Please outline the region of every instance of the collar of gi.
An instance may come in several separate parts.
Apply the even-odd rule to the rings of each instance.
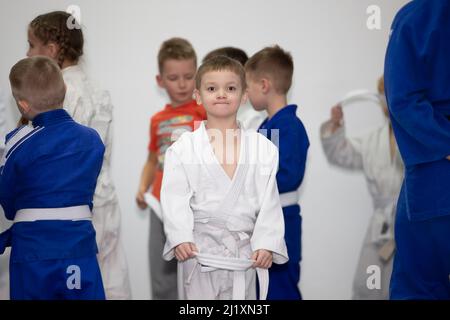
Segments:
[[[32,121],[33,127],[38,127],[47,126],[58,123],[65,120],[71,120],[71,118],[69,114],[63,109],[56,109],[50,111],[44,112],[37,115]]]
[[[296,115],[297,105],[293,104],[289,104],[291,105],[288,105],[279,110],[276,114],[275,113],[271,119],[267,118],[261,125],[260,129],[264,129],[271,125],[270,124],[275,122],[280,118],[286,115],[292,114]]]

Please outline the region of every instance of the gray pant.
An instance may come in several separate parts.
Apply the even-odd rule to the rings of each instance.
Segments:
[[[150,255],[149,253],[150,261],[150,270],[152,294],[152,299],[157,300],[178,300],[177,283],[177,263],[176,259],[169,261],[165,261],[162,257],[163,250],[166,239],[163,228],[163,224],[152,210],[150,210],[150,234],[149,241]]]
[[[389,286],[393,264],[393,256],[388,261],[384,261],[380,256],[378,252],[380,249],[383,243],[377,244],[372,242],[371,238],[369,230],[366,234],[360,255],[353,283],[353,300],[389,300]],[[381,275],[381,289],[369,289],[367,286],[367,280],[369,276],[366,269],[372,265],[378,266],[380,269]]]

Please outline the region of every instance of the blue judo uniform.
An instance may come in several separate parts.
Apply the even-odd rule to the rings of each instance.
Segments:
[[[279,149],[279,168],[276,178],[280,195],[296,191],[300,186],[304,177],[307,154],[309,146],[309,140],[305,129],[301,121],[296,115],[297,105],[288,105],[275,114],[272,118],[265,120],[261,125],[259,131],[276,144]],[[298,284],[300,280],[301,240],[301,229],[302,219],[300,213],[300,206],[295,204],[283,207],[283,212],[285,224],[285,239],[289,257],[289,261],[285,264],[280,265],[274,264],[269,270],[269,286],[267,300],[295,300],[302,299]]]
[[[405,166],[405,176],[398,202],[395,230],[396,252],[390,287],[390,299],[450,299],[450,161],[445,158],[450,154],[450,0],[414,0],[401,9],[394,19],[391,36],[386,55],[385,66],[385,88],[394,131]]]
[[[0,168],[0,203],[8,220],[17,219],[17,212],[24,209],[39,210],[44,213],[55,208],[63,208],[84,206],[90,215],[88,205],[92,210],[92,201],[98,175],[102,166],[104,145],[95,130],[76,124],[63,108],[39,114],[33,119],[33,128],[23,127],[15,130],[6,136],[7,143],[13,141],[3,159]],[[10,269],[10,299],[105,299],[103,284],[96,256],[98,251],[95,239],[95,231],[90,220],[46,220],[15,222],[11,228],[0,235],[0,254],[4,252],[5,247],[11,246]],[[18,140],[24,129],[28,133]]]

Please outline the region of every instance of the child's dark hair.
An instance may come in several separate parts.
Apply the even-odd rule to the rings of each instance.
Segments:
[[[214,50],[210,52],[204,57],[203,62],[216,56],[221,55],[234,59],[238,61],[244,66],[248,60],[248,56],[245,51],[239,48],[233,47],[223,47]]]
[[[69,19],[74,19],[69,13],[61,11],[55,11],[49,13],[40,15],[31,21],[29,27],[34,35],[45,44],[52,42],[56,43],[59,47],[59,53],[57,59],[60,68],[66,59],[77,63],[79,59],[83,54],[83,50],[84,40],[81,28],[73,28],[69,29],[68,24]]]

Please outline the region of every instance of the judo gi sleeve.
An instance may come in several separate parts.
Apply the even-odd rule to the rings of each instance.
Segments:
[[[362,146],[361,139],[347,139],[345,133],[345,128],[343,125],[332,134],[330,129],[331,123],[328,121],[321,126],[321,140],[323,149],[327,159],[330,163],[345,168],[355,170],[363,170]]]
[[[190,207],[190,199],[192,195],[185,170],[181,162],[178,154],[174,151],[172,146],[167,150],[165,155],[164,170],[161,192],[161,200],[163,223],[164,229],[166,236],[166,242],[163,254],[163,258],[168,261],[174,258],[174,248],[180,244],[186,242],[194,242],[193,232],[194,222],[193,212]]]
[[[269,250],[273,252],[273,263],[282,264],[288,262],[288,256],[287,249],[284,238],[284,220],[276,179],[276,175],[278,168],[278,152],[274,146],[273,152],[267,155],[272,158],[270,171],[264,191],[262,195],[261,207],[256,219],[254,230],[251,239],[252,250],[255,251],[261,249]],[[266,172],[262,174],[267,174]]]
[[[387,100],[398,145],[406,165],[412,165],[440,160],[450,155],[450,121],[442,114],[434,109],[429,99],[429,88],[432,83],[430,64],[439,63],[434,55],[434,51],[440,47],[439,41],[444,36],[439,34],[442,30],[434,30],[430,32],[426,22],[424,27],[414,28],[407,24],[401,25],[393,30],[387,52],[385,63],[385,77]]]
[[[276,177],[278,185],[279,191],[281,193],[289,192],[297,189],[304,178],[309,141],[306,133],[303,128],[292,125],[279,129],[279,139],[278,143],[279,147],[279,169]]]

